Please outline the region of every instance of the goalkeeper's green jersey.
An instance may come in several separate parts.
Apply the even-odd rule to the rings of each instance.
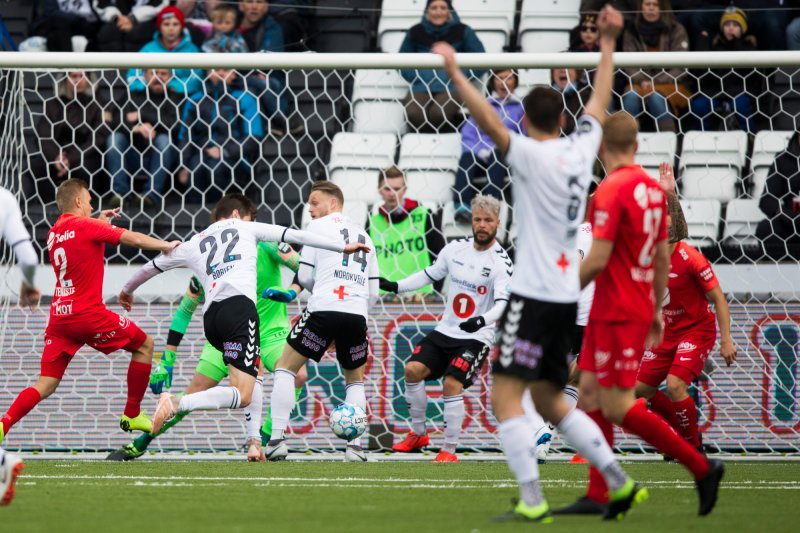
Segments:
[[[267,288],[282,285],[280,266],[285,266],[296,272],[299,267],[299,254],[290,247],[287,243],[262,242],[258,244],[257,267],[257,286],[256,305],[260,320],[260,335],[261,339],[271,338],[288,335],[289,325],[287,307],[285,303],[265,299],[261,297],[261,293]],[[184,334],[196,308],[204,302],[204,290],[199,280],[193,275],[187,293],[183,298],[173,318],[170,330],[178,335],[178,340]]]

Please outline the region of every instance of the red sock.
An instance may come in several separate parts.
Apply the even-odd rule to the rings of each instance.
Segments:
[[[700,440],[698,428],[696,405],[691,397],[687,396],[683,401],[672,403],[675,415],[678,422],[676,429],[682,437],[696,448],[700,447]]]
[[[4,434],[7,435],[12,426],[30,412],[41,400],[41,396],[37,389],[33,387],[28,387],[21,392],[16,398],[4,416],[0,420],[3,426]]]
[[[591,500],[600,503],[608,503],[608,488],[604,478],[597,468],[590,465],[589,472],[589,479],[586,496]],[[613,425],[604,418],[600,410],[587,412],[587,414],[600,428],[609,446],[613,447],[614,438]]]
[[[134,361],[131,361],[127,374],[128,394],[125,408],[124,415],[128,417],[133,418],[139,415],[141,402],[148,386],[151,368],[151,364]]]
[[[679,436],[662,418],[647,409],[643,403],[638,402],[625,414],[622,427],[627,432],[636,434],[648,443],[663,453],[674,458],[684,465],[698,480],[703,479],[708,474],[709,468],[708,460],[686,441]]]
[[[678,432],[680,423],[676,415],[674,405],[668,396],[662,390],[657,390],[655,394],[649,400],[651,410],[659,415],[673,427]]]

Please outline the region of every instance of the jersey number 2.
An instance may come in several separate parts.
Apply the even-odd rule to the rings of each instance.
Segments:
[[[662,208],[647,208],[643,214],[643,230],[646,236],[646,240],[639,254],[639,266],[645,268],[650,266],[653,260],[653,251],[657,234],[659,230],[662,216]]]
[[[237,230],[228,228],[220,233],[220,240],[222,244],[228,243],[222,262],[227,263],[241,259],[241,254],[233,254],[234,249],[239,240],[239,235]],[[211,276],[216,266],[214,262],[218,248],[216,237],[212,235],[205,238],[200,242],[199,246],[200,252],[204,254],[210,250],[206,263],[206,273]]]
[[[361,265],[361,271],[364,272],[367,267],[366,253],[362,250],[359,250],[352,254],[353,261]],[[348,229],[344,228],[339,232],[343,237],[346,245],[350,243]],[[350,255],[343,253],[342,260],[342,266],[346,267],[349,265]],[[366,243],[365,235],[358,233],[358,243]]]
[[[73,282],[69,279],[65,279],[67,268],[67,259],[65,250],[62,248],[56,248],[53,252],[53,261],[58,270],[58,276],[60,287],[71,287]]]

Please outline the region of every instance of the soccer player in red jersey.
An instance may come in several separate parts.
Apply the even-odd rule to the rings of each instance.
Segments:
[[[85,343],[106,354],[122,349],[131,352],[132,356],[127,375],[128,395],[120,426],[124,430],[151,431],[151,421],[140,409],[140,404],[149,382],[154,340],[131,321],[107,309],[102,298],[105,244],[124,244],[146,250],[168,252],[178,245],[179,241],[167,242],[110,225],[110,219],[119,216],[119,209],[102,211],[96,220],[92,218],[91,195],[85,182],[77,179],[68,179],[59,186],[56,196],[57,205],[62,214],[48,233],[47,247],[56,276],[56,284],[47,327],[45,331],[40,377],[35,385],[22,391],[0,421],[0,442],[14,424],[22,418],[42,400],[55,392],[72,357]]]
[[[589,254],[579,268],[582,288],[595,279],[595,296],[579,361],[581,406],[602,429],[610,444],[613,439],[613,423],[634,434],[664,453],[679,460],[695,477],[700,500],[699,515],[706,515],[713,509],[724,470],[722,461],[708,459],[683,439],[659,416],[648,410],[644,402],[635,402],[634,389],[645,344],[658,345],[663,333],[661,309],[669,267],[669,249],[667,239],[667,203],[664,189],[634,162],[638,126],[634,118],[624,113],[616,113],[606,120],[600,154],[608,174],[598,188],[588,212],[593,226],[593,244]],[[599,473],[591,468],[589,496],[606,491]]]
[[[663,303],[663,316],[665,324],[664,341],[659,345],[645,351],[636,384],[636,395],[648,399],[653,410],[665,418],[680,435],[697,449],[703,451],[698,429],[696,404],[688,393],[689,386],[700,374],[716,342],[718,324],[720,333],[720,353],[729,367],[737,358],[730,331],[730,316],[727,301],[711,266],[701,252],[682,241],[673,239],[673,217],[670,217],[670,268],[665,299]],[[660,170],[662,183],[673,175],[671,164],[662,163]],[[672,195],[669,203],[670,213],[679,209],[677,197]],[[669,397],[657,387],[665,380]],[[709,302],[714,305],[715,312],[710,311]]]

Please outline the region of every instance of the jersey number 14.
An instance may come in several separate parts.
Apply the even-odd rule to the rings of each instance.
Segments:
[[[364,272],[367,267],[367,260],[365,250],[359,250],[352,254],[351,253],[353,261],[361,265],[361,271]],[[346,244],[350,244],[350,238],[348,229],[344,228],[340,232]],[[342,258],[342,266],[346,267],[349,265],[350,255],[343,253]],[[357,238],[358,242],[363,244],[366,243],[366,239],[364,235],[359,233]]]

